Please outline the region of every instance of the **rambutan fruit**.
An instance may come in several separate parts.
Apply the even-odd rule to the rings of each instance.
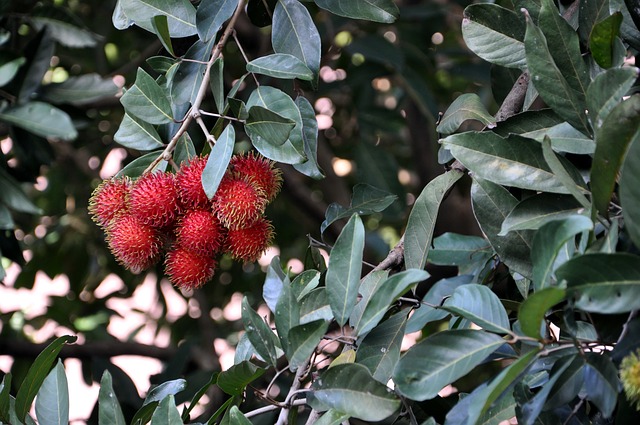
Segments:
[[[171,173],[157,172],[144,174],[132,186],[128,200],[131,213],[142,222],[156,228],[162,228],[171,225],[180,212],[175,176]]]
[[[213,199],[213,209],[224,226],[229,229],[236,229],[248,226],[261,217],[265,210],[267,201],[263,191],[255,185],[250,182],[245,176],[227,173],[220,183],[217,192]]]
[[[234,258],[246,261],[256,261],[266,250],[271,244],[273,237],[273,227],[269,221],[265,218],[261,217],[254,222],[251,226],[243,228],[228,231],[227,238],[227,243],[228,251]]]
[[[210,207],[210,201],[203,189],[201,178],[208,159],[208,154],[202,157],[198,156],[192,158],[187,162],[182,164],[179,171],[176,176],[179,198],[183,206],[188,209]]]
[[[280,191],[282,182],[282,172],[276,167],[274,162],[258,154],[251,152],[245,155],[235,155],[230,162],[230,168],[233,173],[246,176],[249,180],[255,184],[263,191],[268,202],[272,201]]]
[[[175,230],[176,237],[176,241],[180,246],[197,254],[205,256],[213,257],[221,248],[225,238],[224,229],[215,214],[210,210],[189,210],[180,218]]]
[[[197,288],[201,286],[212,278],[217,264],[213,257],[200,255],[179,246],[177,246],[167,253],[165,260],[165,272],[171,282],[175,285],[182,288],[189,289]]]
[[[113,219],[122,213],[127,211],[127,204],[126,200],[131,184],[130,179],[126,178],[117,178],[105,180],[93,191],[89,203],[88,210],[91,215],[93,220],[99,225],[105,229]]]
[[[162,237],[159,231],[141,222],[134,216],[127,214],[123,214],[112,220],[107,229],[107,239],[108,245],[112,253],[118,262],[128,269],[135,273],[145,270],[155,263],[159,258],[161,249],[163,244]]]

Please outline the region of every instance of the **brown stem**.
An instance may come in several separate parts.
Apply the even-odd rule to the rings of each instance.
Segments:
[[[111,357],[123,355],[133,355],[154,358],[164,361],[170,360],[175,354],[177,350],[173,347],[169,347],[165,348],[132,342],[123,342],[116,340],[104,341],[87,342],[80,344],[65,345],[60,352],[59,357],[64,358],[72,358],[87,359],[95,357]],[[39,344],[31,343],[27,341],[11,340],[13,341],[0,340],[0,352],[13,357],[30,358],[35,358],[47,347],[47,343]]]

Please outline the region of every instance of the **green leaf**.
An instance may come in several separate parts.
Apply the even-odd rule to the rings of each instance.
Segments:
[[[243,394],[247,386],[265,373],[265,369],[259,367],[248,361],[244,361],[232,366],[218,375],[217,384],[220,389],[226,393],[233,396],[239,396]]]
[[[523,333],[528,336],[533,338],[540,339],[541,337],[540,331],[547,312],[550,308],[557,304],[565,299],[566,291],[563,289],[555,287],[546,287],[535,292],[528,296],[526,300],[522,303],[518,312],[518,319]]]
[[[44,28],[36,34],[22,50],[23,54],[27,59],[26,65],[19,70],[18,75],[12,82],[18,87],[17,102],[18,105],[23,105],[31,100],[33,96],[41,87],[45,74],[50,68],[51,60],[55,50],[55,41],[47,29]]]
[[[84,28],[81,21],[64,7],[55,7],[39,5],[30,12],[29,20],[38,31],[42,30],[46,26],[48,32],[52,38],[62,45],[73,48],[95,47],[102,37]]]
[[[182,379],[177,379],[169,381],[160,384],[152,388],[148,393],[144,400],[143,405],[144,406],[154,402],[159,402],[163,400],[170,395],[174,395],[182,391],[186,388],[187,384],[186,380]]]
[[[281,287],[281,291],[276,305],[274,317],[276,328],[282,346],[288,358],[291,358],[291,347],[289,344],[288,334],[291,329],[299,324],[300,318],[299,304],[295,295],[289,284],[283,284]]]
[[[443,309],[455,315],[463,317],[484,329],[488,331],[505,334],[510,332],[510,326],[507,313],[499,298],[487,286],[476,284],[470,284],[457,287],[451,296],[447,298],[443,304]]]
[[[196,11],[196,24],[198,35],[201,41],[206,42],[212,38],[214,38],[224,23],[232,16],[238,5],[237,0],[204,0],[200,2]]]
[[[248,112],[248,118],[245,124],[245,131],[251,140],[264,140],[274,147],[283,145],[289,138],[291,131],[296,125],[294,121],[260,106],[252,106]]]
[[[278,343],[277,337],[268,325],[264,321],[250,306],[246,297],[244,297],[242,303],[242,319],[245,330],[250,341],[257,353],[270,365],[275,366],[279,356],[276,348]]]
[[[584,180],[580,175],[579,170],[574,166],[566,161],[562,162],[563,157],[556,155],[552,148],[550,139],[545,137],[542,144],[543,155],[546,162],[549,167],[558,180],[567,190],[581,205],[586,211],[591,211],[591,203],[586,197],[583,192],[587,192]],[[573,175],[571,177],[570,170]]]
[[[582,215],[576,215],[552,221],[545,224],[536,232],[532,242],[531,257],[533,265],[533,273],[532,278],[534,290],[539,290],[554,284],[553,277],[554,270],[560,265],[557,261],[558,254],[564,245],[574,240],[576,235],[593,229],[593,223],[589,218]]]
[[[223,114],[225,110],[224,64],[224,57],[219,57],[212,66],[210,72],[210,87],[218,113]]]
[[[124,94],[120,100],[126,111],[126,112],[152,124],[161,124],[173,122],[172,110],[170,102],[164,89],[160,87],[154,79],[141,68],[138,68],[135,84],[128,90]]]
[[[230,424],[237,425],[252,425],[251,421],[241,412],[237,406],[231,406],[229,413]]]
[[[280,90],[273,87],[265,86],[261,86],[253,91],[246,104],[248,108],[255,106],[260,106],[295,122],[295,126],[291,131],[287,140],[282,144],[275,144],[270,140],[265,139],[257,135],[251,141],[255,148],[264,156],[275,161],[289,164],[302,163],[306,158],[304,155],[303,124],[300,112],[295,102],[286,94]]]
[[[380,321],[391,305],[402,295],[406,292],[414,285],[426,279],[430,276],[426,271],[418,269],[409,269],[393,275],[380,285],[377,290],[371,297],[365,307],[361,317],[356,326],[358,336],[364,335],[376,326]]]
[[[364,244],[364,226],[359,216],[354,214],[342,230],[333,247],[330,254],[329,266],[326,276],[326,288],[331,309],[338,324],[342,326],[346,323],[357,300],[359,282],[361,273]]]
[[[113,390],[111,374],[105,369],[100,382],[100,388],[98,397],[99,407],[99,417],[98,421],[99,425],[125,425],[126,423],[121,408]]]
[[[16,75],[21,66],[26,62],[26,57],[18,57],[14,59],[5,62],[0,65],[0,87],[2,87],[9,83]]]
[[[609,16],[609,0],[594,0],[590,1],[581,1],[578,19],[578,26],[577,31],[582,42],[586,45],[588,42],[590,34],[595,24],[600,21]],[[612,8],[615,5],[611,4]]]
[[[316,79],[320,68],[321,40],[317,28],[306,7],[296,0],[280,0],[276,3],[273,15],[271,39],[275,54],[286,54],[291,55],[300,60],[311,72],[309,80]],[[285,71],[284,64],[280,63],[280,71]],[[250,70],[248,65],[247,70]]]
[[[145,121],[129,114],[125,114],[118,130],[114,135],[114,141],[128,148],[143,151],[148,151],[164,147],[161,137],[153,126]]]
[[[328,411],[321,416],[318,420],[314,422],[314,425],[338,425],[343,424],[345,420],[349,419],[350,415],[338,411],[333,409],[329,409]]]
[[[262,295],[265,302],[271,311],[275,312],[277,308],[277,304],[283,292],[285,286],[289,286],[289,278],[283,271],[280,261],[280,257],[276,254],[272,259],[266,271],[265,282],[263,286]]]
[[[296,170],[306,175],[315,179],[322,179],[324,175],[318,163],[317,157],[318,137],[318,125],[314,108],[308,100],[302,96],[299,96],[294,100],[300,112],[302,118],[303,132],[304,152],[307,159],[305,162],[293,165]]]
[[[530,279],[532,275],[532,267],[530,259],[530,251],[532,235],[530,231],[513,231],[504,236],[499,235],[502,223],[517,203],[516,199],[503,187],[482,179],[474,178],[471,190],[473,212],[481,229],[502,261],[512,270]]]
[[[297,301],[299,301],[312,290],[318,286],[320,282],[320,277],[321,273],[316,270],[305,270],[297,276],[291,283],[291,289],[296,297]]]
[[[300,300],[300,324],[304,324],[321,319],[329,321],[334,319],[329,303],[326,289],[322,286],[311,291]]]
[[[196,41],[187,51],[182,60],[177,67],[175,73],[169,82],[171,102],[175,104],[183,104],[189,102],[193,103],[197,96],[198,91],[201,85],[206,67],[206,63],[209,59],[215,42],[215,38],[211,38],[208,42]]]
[[[458,96],[455,100],[446,110],[436,130],[439,133],[447,135],[452,134],[460,128],[461,124],[468,120],[476,120],[487,126],[495,125],[495,120],[493,116],[489,114],[479,96],[473,93],[469,93]]]
[[[501,185],[517,187],[524,189],[557,193],[567,193],[568,191],[551,170],[545,161],[540,143],[533,140],[517,136],[511,136],[507,139],[501,137],[492,132],[466,132],[449,136],[440,142],[451,151],[452,155],[457,159],[476,176]]]
[[[509,232],[513,231],[530,229],[534,230],[551,221],[556,220],[575,215],[580,211],[585,211],[576,200],[572,196],[548,193],[543,192],[524,199],[517,204],[507,216],[502,224],[499,236],[504,236]]]
[[[640,246],[640,179],[638,173],[640,166],[640,142],[637,141],[638,137],[636,132],[635,142],[631,144],[628,150],[626,158],[623,164],[619,185],[620,199],[622,207],[625,227],[631,239],[637,247]]]
[[[73,76],[61,83],[53,83],[42,86],[41,99],[55,104],[66,103],[76,106],[80,106],[95,102],[102,99],[114,97],[118,92],[118,88],[115,84],[112,79],[103,77],[97,74],[92,73],[78,76]]]
[[[201,179],[204,191],[209,199],[213,198],[223,177],[227,170],[228,165],[232,156],[235,143],[235,129],[231,124],[227,126],[216,142],[212,149],[202,173]]]
[[[304,62],[291,54],[276,53],[269,55],[260,57],[248,63],[246,67],[248,72],[265,75],[276,78],[285,79],[293,79],[297,78],[306,81],[310,81],[314,78],[314,74],[307,66]]]
[[[54,361],[65,344],[74,343],[78,337],[65,335],[56,339],[45,348],[41,352],[36,358],[29,369],[17,393],[15,403],[15,411],[17,416],[20,421],[24,421],[35,397],[50,371]]]
[[[473,4],[465,8],[462,24],[462,32],[465,43],[473,52],[488,62],[510,68],[526,68],[525,51],[523,42],[525,31],[522,21],[516,13],[495,4],[485,4]]]
[[[191,159],[195,157],[196,155],[195,147],[191,138],[187,132],[186,132],[181,135],[176,144],[176,147],[173,154],[173,158],[176,164],[180,165],[185,164]]]
[[[455,170],[451,170],[430,181],[418,197],[415,202],[408,219],[404,242],[405,254],[405,264],[407,269],[412,268],[423,269],[425,266],[430,247],[438,212],[440,205],[453,185],[463,176],[462,172]]]
[[[487,332],[475,330],[448,330],[431,335],[409,349],[399,361],[394,372],[393,379],[396,384],[396,390],[401,394],[413,400],[422,401],[436,397],[439,391],[447,385],[464,376],[484,360],[499,347],[503,345],[504,341],[500,336]]]
[[[584,387],[587,393],[587,398],[593,402],[598,407],[604,418],[610,418],[615,408],[620,390],[621,384],[618,374],[618,370],[611,360],[610,356],[602,354],[590,353],[586,353],[586,358],[587,362],[584,371]]]
[[[367,368],[362,365],[349,363],[335,366],[325,371],[312,385],[314,397],[325,405],[338,411],[346,413],[353,417],[366,421],[379,421],[391,416],[400,406],[400,400],[383,384],[373,379]]]
[[[329,322],[324,320],[318,320],[291,327],[288,333],[288,339],[290,347],[290,351],[287,355],[289,362],[289,369],[294,372],[305,363],[311,356],[326,333],[329,326]]]
[[[542,31],[532,22],[531,18],[527,17],[526,33],[524,40],[527,64],[531,77],[531,81],[544,101],[561,117],[578,130],[586,134],[591,133],[586,118],[585,90],[577,89],[577,85],[583,81],[582,69],[577,69],[577,61],[581,60],[581,56],[575,58],[574,45],[578,41],[567,40],[568,44],[561,44],[552,52]],[[569,69],[559,68],[561,64],[568,65]],[[560,29],[556,27],[557,31],[550,34],[560,34]],[[564,76],[566,70],[569,80]],[[563,53],[562,49],[566,49]]]
[[[347,209],[339,204],[335,203],[330,204],[325,214],[326,217],[320,228],[322,234],[327,227],[338,220],[350,217],[354,214],[365,215],[383,211],[397,199],[397,196],[367,184],[360,183],[353,187],[353,192],[350,204]]]
[[[174,397],[173,395],[169,395],[162,400],[154,412],[151,419],[151,425],[172,425],[181,424],[182,420],[179,412],[176,406]]]
[[[154,32],[152,21],[153,17],[159,15],[165,15],[168,20],[169,31],[172,38],[176,38],[187,37],[196,34],[196,11],[194,6],[187,0],[120,0],[120,4],[125,15],[137,25],[151,32]]]
[[[12,377],[11,373],[6,373],[3,377],[0,386],[0,420],[9,424],[10,416],[9,412],[11,403],[11,398],[10,394]]]
[[[433,264],[438,265],[442,265],[463,266],[471,263],[486,262],[489,257],[493,255],[493,249],[487,240],[478,236],[463,235],[454,233],[447,232],[433,239],[433,246],[430,250],[428,256],[428,261]]]
[[[567,281],[567,293],[568,297],[574,298],[576,307],[585,311],[606,314],[624,313],[640,308],[640,266],[639,257],[631,254],[622,253],[612,254],[593,253],[579,256],[568,261],[556,270],[556,275],[559,281],[563,279]]]
[[[599,213],[607,217],[610,200],[619,171],[629,146],[640,137],[640,95],[633,95],[628,99],[614,107],[606,117],[601,127],[597,129],[595,138],[596,142],[596,148],[591,169],[591,187],[594,206]]]
[[[584,381],[584,371],[585,361],[582,356],[572,356],[562,359],[554,365],[551,371],[551,375],[556,374],[555,369],[562,366],[558,366],[565,361],[569,363],[569,366],[561,372],[557,372],[559,379],[553,384],[545,403],[545,410],[554,409],[564,405],[572,401],[580,392],[583,387]]]
[[[384,384],[388,382],[400,357],[400,351],[407,321],[407,315],[410,309],[405,310],[395,314],[388,319],[371,330],[364,338],[358,346],[356,354],[356,361],[368,368],[374,379]]]
[[[350,326],[355,328],[360,321],[365,308],[370,300],[386,280],[390,272],[386,270],[374,270],[363,277],[360,283],[359,291],[361,298],[354,308],[350,316],[349,321]]]
[[[169,31],[168,20],[166,15],[155,15],[151,20],[151,24],[154,32],[158,37],[162,45],[167,52],[172,56],[176,56],[174,52]]]
[[[31,101],[24,104],[9,107],[0,112],[0,120],[16,126],[36,135],[47,138],[59,138],[65,140],[71,140],[77,138],[77,132],[68,114],[65,112],[47,103],[36,101]]]
[[[64,367],[61,360],[58,358],[58,362],[44,380],[38,392],[35,405],[36,416],[40,425],[66,425],[69,421],[69,389]]]
[[[589,38],[589,48],[593,58],[600,67],[607,69],[613,67],[614,46],[614,42],[619,34],[623,16],[621,12],[616,12],[594,25]]]
[[[329,11],[336,15],[354,19],[360,19],[384,23],[391,23],[395,21],[399,15],[399,11],[393,0],[314,0],[319,7]]]
[[[160,155],[162,154],[162,151],[153,151],[135,159],[116,174],[116,178],[117,177],[127,176],[135,178],[141,176],[146,168]],[[166,170],[167,165],[167,161],[163,160],[158,163],[158,165],[152,171],[162,171]]]
[[[614,107],[622,101],[623,96],[627,94],[638,76],[640,70],[635,67],[624,67],[622,68],[612,68],[598,74],[589,86],[586,97],[589,115],[592,124],[596,130],[603,125],[604,120]]]
[[[0,186],[3,188],[0,191],[0,200],[3,204],[12,209],[18,211],[37,215],[42,214],[42,210],[32,203],[28,196],[24,193],[18,182],[4,168],[0,167]]]

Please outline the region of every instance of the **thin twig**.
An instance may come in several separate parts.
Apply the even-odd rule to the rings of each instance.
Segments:
[[[216,141],[214,136],[210,133],[205,124],[201,116],[200,111],[197,112],[199,113],[195,116],[195,120],[198,124],[202,130],[206,137],[207,141],[212,149],[216,142]]]
[[[234,42],[235,41],[242,56],[247,64],[250,62],[242,46],[237,37],[237,35],[235,31],[233,33]],[[250,74],[259,88],[260,84],[256,76],[252,71]]]
[[[298,367],[297,371],[288,393],[285,399],[285,405],[280,412],[277,420],[276,425],[288,425],[288,417],[290,402],[295,396],[300,388],[302,384],[302,380],[306,373],[306,369],[308,368],[310,359],[308,358],[305,362]]]
[[[256,409],[246,413],[243,415],[248,418],[272,411],[283,407],[278,404],[273,404]],[[293,401],[289,407],[293,407],[307,404],[307,399],[299,399]]]
[[[631,311],[627,319],[627,320],[623,326],[621,333],[617,341],[616,340],[616,345],[620,343],[624,337],[628,334],[629,330],[630,323],[637,317],[640,310],[635,310]]]

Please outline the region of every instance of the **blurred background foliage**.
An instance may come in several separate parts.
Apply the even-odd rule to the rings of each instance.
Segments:
[[[145,60],[164,52],[156,36],[136,26],[120,32],[110,22],[115,1],[63,0],[48,1],[6,0],[0,1],[0,53],[4,59],[24,55],[31,61],[43,22],[52,17],[74,23],[75,33],[60,36],[30,98],[53,104],[69,116],[78,132],[74,139],[35,136],[0,119],[1,169],[18,182],[42,214],[12,210],[11,219],[3,224],[0,248],[6,273],[0,291],[0,358],[8,359],[16,389],[45,338],[70,332],[80,336],[80,344],[64,348],[61,356],[81,358],[85,382],[96,382],[106,368],[112,371],[115,389],[125,408],[134,411],[142,403],[130,378],[109,359],[120,354],[136,354],[165,361],[164,372],[151,378],[152,383],[187,375],[190,382],[206,382],[211,371],[222,368],[213,342],[222,340],[234,347],[242,328],[237,314],[224,310],[239,292],[259,302],[267,263],[243,265],[224,258],[212,282],[192,294],[175,291],[163,277],[161,266],[148,274],[134,275],[119,266],[108,251],[102,231],[90,221],[86,206],[94,187],[140,155],[112,141],[124,114],[117,93],[133,83],[138,65],[153,74]],[[339,18],[306,2],[322,37],[322,61],[318,89],[297,82],[267,81],[289,93],[303,92],[315,107],[320,127],[318,158],[326,178],[316,181],[284,165],[284,190],[267,212],[277,231],[275,245],[283,263],[298,272],[307,259],[310,237],[319,245],[333,243],[343,223],[334,223],[321,238],[320,229],[327,206],[334,202],[347,206],[355,183],[366,183],[399,196],[397,201],[383,213],[365,217],[367,233],[366,261],[376,265],[398,240],[415,197],[430,180],[445,170],[438,162],[436,124],[439,115],[460,93],[477,92],[491,111],[495,112],[494,96],[505,96],[485,89],[493,76],[489,65],[466,50],[460,31],[463,9],[470,1],[399,0],[400,19],[391,26]],[[245,60],[269,53],[269,27],[258,28],[244,14],[236,27],[240,50],[233,40],[224,49],[226,89],[245,72]],[[458,189],[444,202],[435,235],[448,231],[469,234],[477,233],[465,190]],[[120,314],[113,300],[129,300],[145,281],[154,289],[144,303],[142,325],[123,335],[111,335]],[[62,102],[50,93],[55,84],[96,73],[94,89],[103,88],[103,96],[78,102]],[[45,275],[58,292],[47,299],[46,308],[34,314],[28,302],[17,306],[11,299],[19,291],[31,290]],[[10,85],[0,88],[3,109],[18,95]],[[138,337],[143,327],[166,337],[144,342]],[[508,92],[516,76],[493,74]],[[190,38],[173,42],[178,56],[194,42]],[[183,299],[179,313],[170,311],[170,299]],[[238,97],[246,99],[250,90],[240,90]],[[204,140],[193,140],[199,152]],[[248,142],[240,142],[237,149],[248,148]],[[188,388],[180,398],[191,397]],[[116,282],[112,290],[105,282]]]

